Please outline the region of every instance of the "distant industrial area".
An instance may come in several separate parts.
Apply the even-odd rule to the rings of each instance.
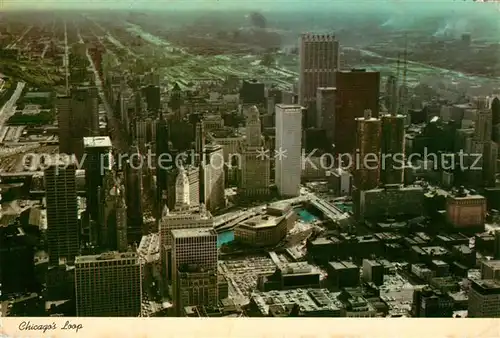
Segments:
[[[489,17],[477,21],[444,12],[408,20],[380,14],[365,18],[352,12],[331,25],[325,12],[317,14],[317,24],[310,23],[310,14],[196,12],[104,11],[4,12],[0,26],[0,316],[157,317],[398,317],[485,318],[500,317],[500,82],[500,48],[498,23]],[[339,160],[358,158],[350,167]]]

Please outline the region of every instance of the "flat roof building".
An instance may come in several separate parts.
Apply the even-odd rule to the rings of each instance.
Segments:
[[[477,279],[475,280],[471,280],[471,285],[469,291],[468,318],[496,318],[500,317],[500,281],[489,279]]]
[[[100,255],[78,256],[75,261],[75,287],[77,316],[82,317],[135,317],[139,316],[141,312],[142,296],[142,267],[137,253],[131,252],[124,253],[112,252],[108,252]]]

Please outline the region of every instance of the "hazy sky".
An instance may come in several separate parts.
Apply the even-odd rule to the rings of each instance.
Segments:
[[[391,4],[395,7],[409,5],[437,6],[442,5],[459,6],[463,4],[463,0],[0,0],[3,4],[3,10],[16,9],[39,9],[62,8],[100,8],[163,9],[247,9],[247,8],[264,10],[271,9],[284,9],[323,8],[328,7],[333,9],[338,6],[358,7],[380,7],[382,3]],[[474,0],[465,0],[470,3]]]

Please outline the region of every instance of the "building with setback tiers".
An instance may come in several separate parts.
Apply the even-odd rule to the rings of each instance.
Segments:
[[[350,71],[343,71],[335,73],[336,81],[335,130],[335,136],[334,143],[336,152],[341,154],[346,153],[352,153],[355,149],[355,145],[356,125],[355,118],[364,117],[364,111],[368,109],[372,111],[372,117],[377,118],[379,114],[380,72],[369,72],[363,69],[354,69]]]
[[[206,144],[203,150],[203,162],[201,166],[202,174],[199,181],[203,180],[202,185],[203,186],[202,193],[202,200],[205,204],[207,209],[212,212],[225,207],[225,181],[224,164],[225,166],[223,149],[220,145],[214,144]]]
[[[176,188],[176,209],[170,210],[165,206],[159,226],[161,260],[163,268],[163,274],[167,282],[172,279],[172,230],[180,229],[199,228],[213,228],[213,218],[209,211],[207,211],[203,204],[200,206],[191,206],[190,201],[190,193],[189,180],[185,171],[182,167],[177,177]]]
[[[262,156],[262,151],[264,151],[259,112],[254,105],[247,110],[246,129],[246,135],[242,147],[240,191],[239,192],[242,196],[247,197],[267,196],[269,194],[270,180],[270,160],[269,156]]]
[[[314,126],[317,121],[315,121],[316,117],[314,113],[316,106],[316,101],[317,89],[320,87],[335,87],[336,81],[335,76],[335,72],[339,70],[339,59],[340,55],[339,48],[339,44],[334,35],[325,34],[327,35],[304,34],[299,39],[299,57],[300,63],[299,84],[298,89],[299,95],[299,99],[298,103],[303,106],[309,108],[307,120],[308,122],[307,127]]]

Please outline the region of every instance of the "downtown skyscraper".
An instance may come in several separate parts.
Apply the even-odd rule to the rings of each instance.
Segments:
[[[69,262],[74,261],[75,256],[79,254],[79,237],[78,212],[76,186],[76,165],[72,164],[68,165],[53,165],[47,168],[44,173],[46,192],[47,218],[47,236],[49,259],[49,263],[53,265],[58,265],[60,259],[64,259]]]
[[[316,101],[317,89],[320,87],[335,87],[336,83],[335,73],[339,70],[339,44],[334,35],[326,34],[327,35],[304,34],[300,36],[299,44],[300,64],[298,89],[299,93],[299,104],[309,109],[307,119],[307,126],[314,126],[316,115],[313,110],[316,108]]]

